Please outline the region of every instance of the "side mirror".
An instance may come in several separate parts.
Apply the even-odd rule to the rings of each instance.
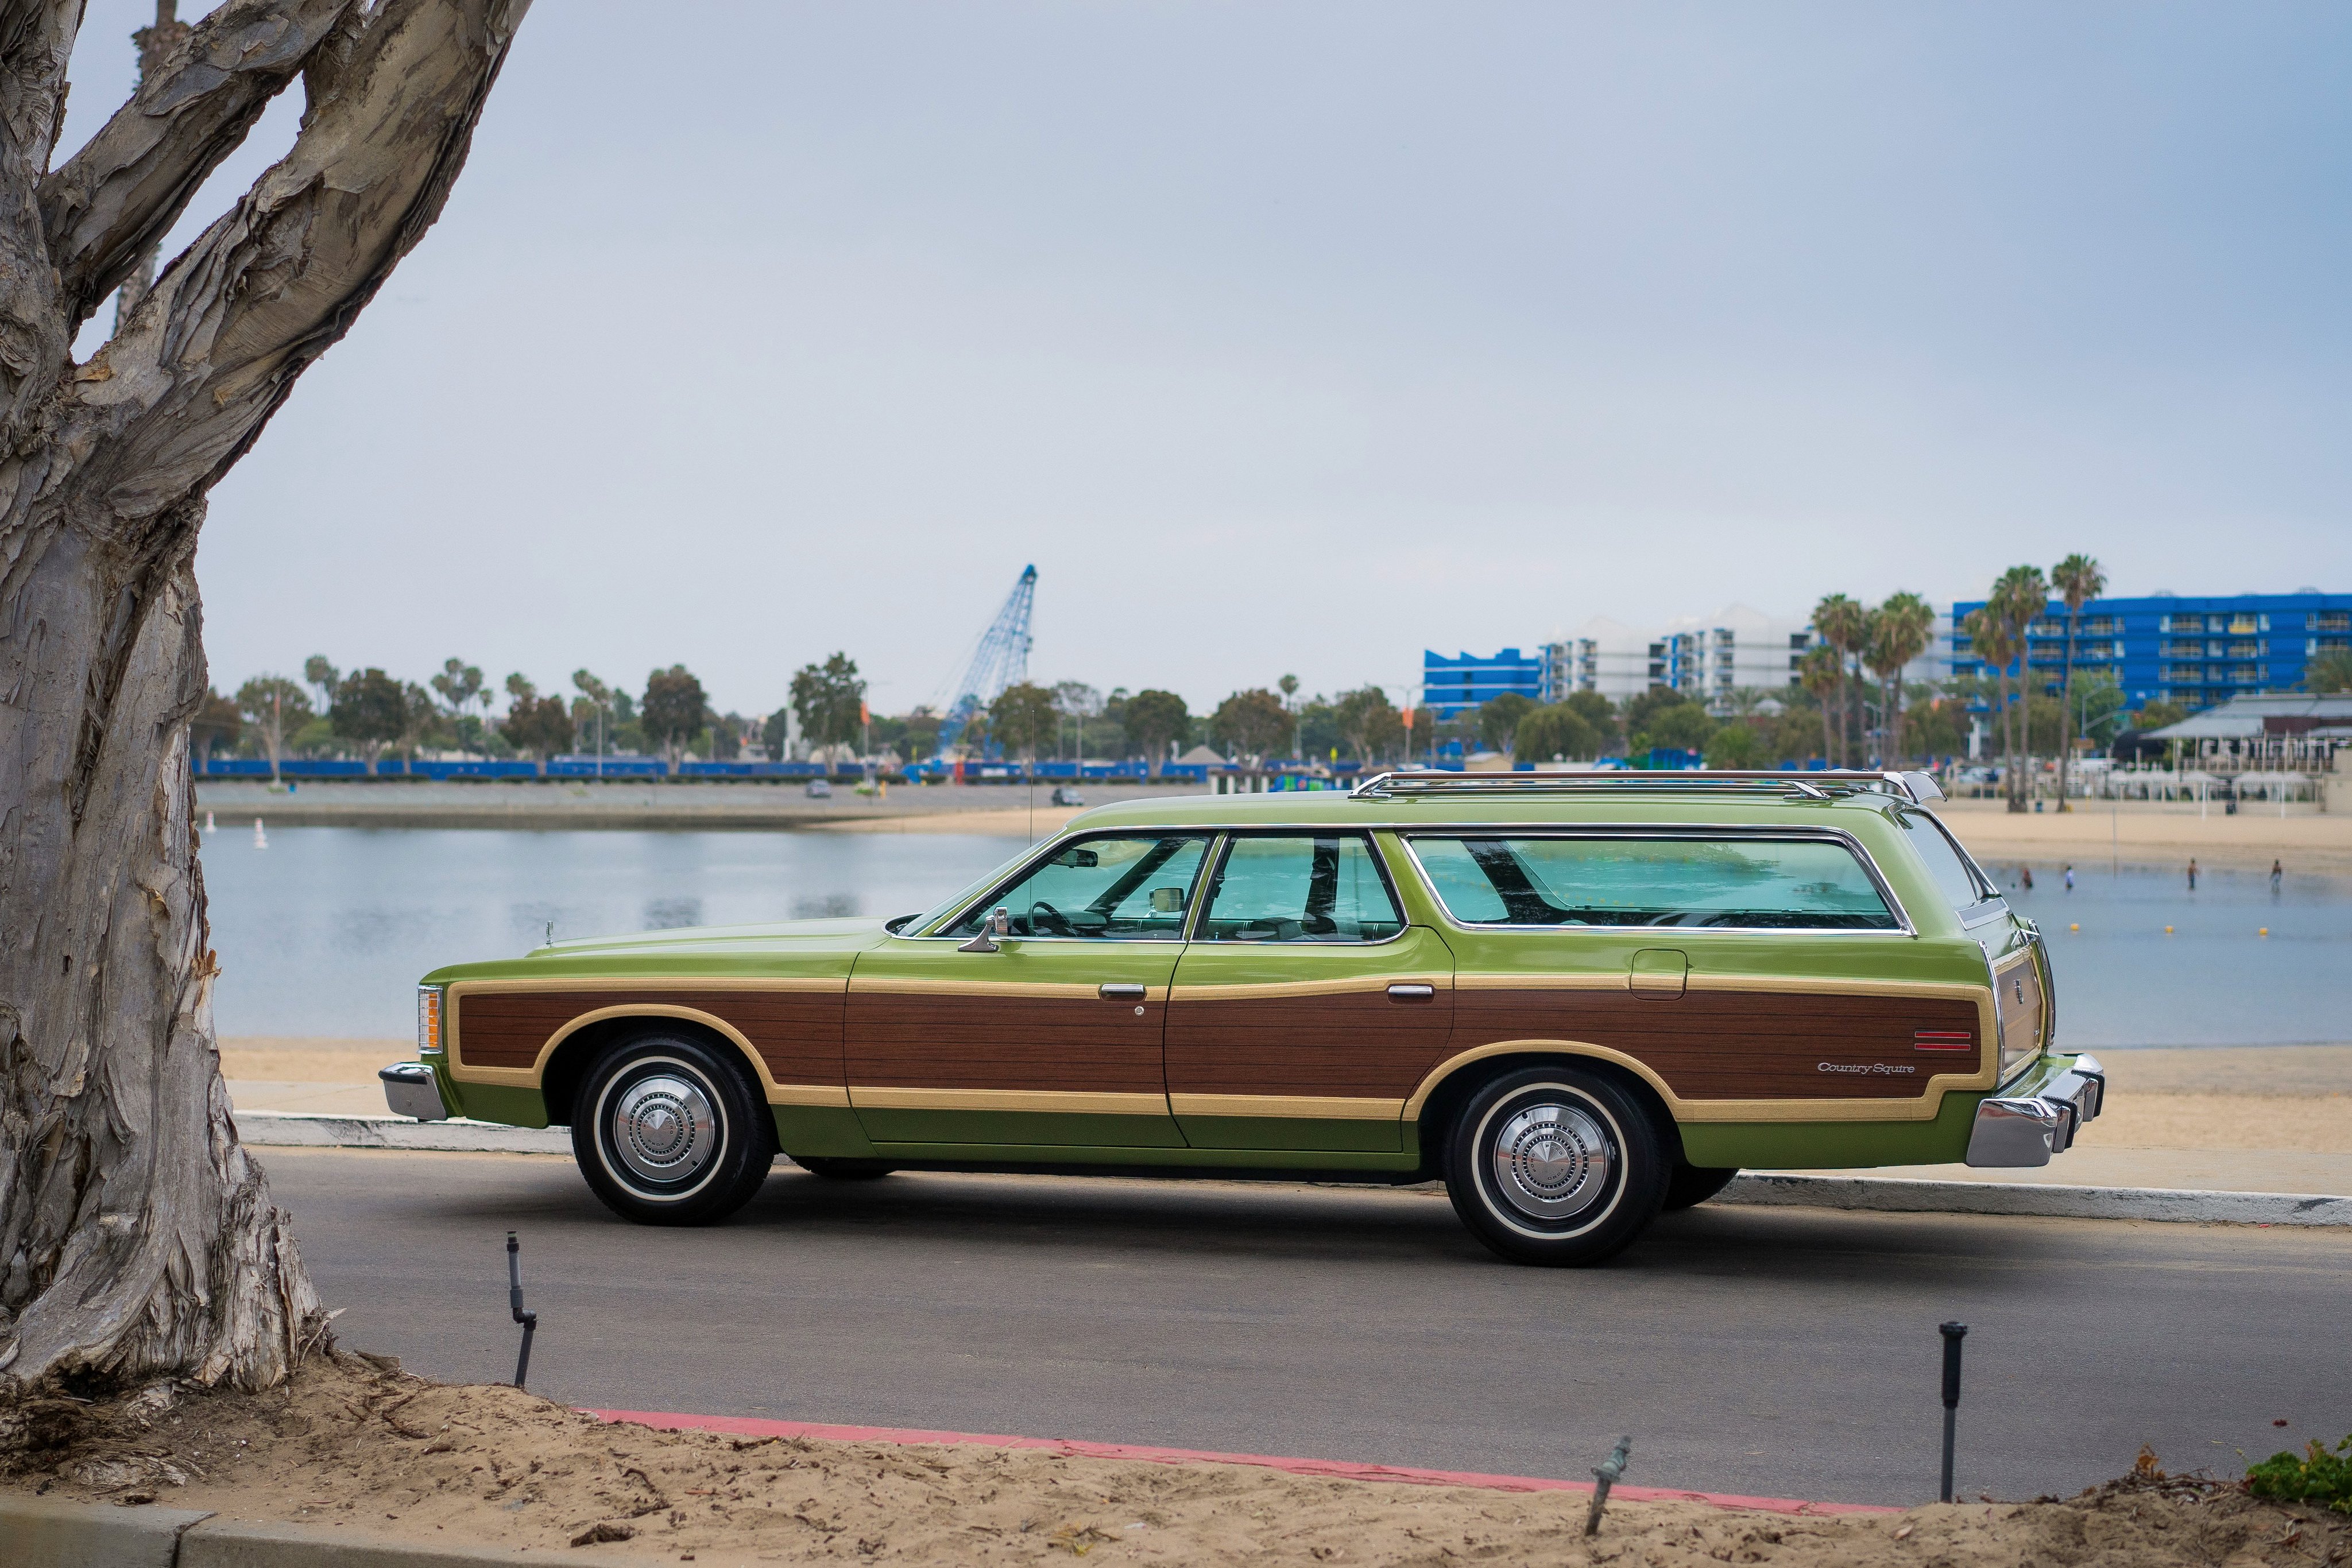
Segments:
[[[987,917],[981,931],[966,942],[959,945],[958,952],[992,953],[1000,951],[1000,945],[992,938],[1011,936],[1011,923],[1008,908],[999,905]]]
[[[1185,891],[1181,887],[1163,887],[1151,888],[1150,895],[1150,907],[1155,914],[1181,914],[1185,907]]]

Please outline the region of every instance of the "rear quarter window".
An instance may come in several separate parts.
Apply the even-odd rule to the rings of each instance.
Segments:
[[[1956,912],[1967,910],[1997,896],[1997,893],[1972,867],[1940,822],[1926,811],[1905,811],[1898,813],[1908,840],[1926,864],[1942,894]]]
[[[1461,923],[1551,926],[1894,930],[1900,924],[1868,871],[1843,842],[1814,839],[1664,837],[1660,838],[1429,834],[1408,841],[1448,914]]]

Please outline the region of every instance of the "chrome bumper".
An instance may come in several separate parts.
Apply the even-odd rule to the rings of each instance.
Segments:
[[[1979,1103],[1965,1161],[1971,1167],[2023,1167],[2046,1166],[2053,1155],[2068,1150],[2084,1124],[2100,1115],[2106,1083],[2104,1068],[2095,1057],[2084,1053],[2028,1093],[1990,1096]]]
[[[443,1099],[438,1081],[431,1067],[422,1062],[410,1061],[392,1064],[380,1070],[379,1075],[389,1108],[394,1113],[423,1121],[448,1120],[450,1113]]]

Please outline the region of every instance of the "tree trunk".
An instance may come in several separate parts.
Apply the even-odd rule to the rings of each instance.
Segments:
[[[525,0],[230,0],[184,37],[131,103],[61,169],[47,170],[79,3],[14,6],[0,39],[0,1365],[16,1387],[127,1383],[163,1375],[256,1387],[281,1379],[325,1330],[320,1305],[261,1172],[239,1145],[218,1067],[210,1006],[214,975],[194,816],[189,726],[207,690],[193,561],[209,489],[250,446],[306,365],[340,338],[444,204]],[[174,221],[193,191],[299,73],[310,102],[293,150],[165,270],[104,348],[79,367],[68,359],[73,335]]]

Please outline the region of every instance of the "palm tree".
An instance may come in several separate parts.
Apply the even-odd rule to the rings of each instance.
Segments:
[[[1825,642],[1808,650],[1801,658],[1798,668],[1800,685],[1819,700],[1823,727],[1825,759],[1834,760],[1834,748],[1832,741],[1831,697],[1841,686],[1843,677],[1843,661],[1835,649]]]
[[[1838,717],[1838,741],[1831,759],[1835,766],[1845,766],[1847,661],[1861,648],[1866,638],[1866,612],[1861,604],[1843,593],[1828,595],[1817,603],[1812,618],[1813,627],[1822,643],[1834,650],[1836,660],[1834,693]]]
[[[2073,708],[2071,692],[2074,668],[2076,636],[2082,607],[2103,593],[2107,582],[2099,562],[2086,555],[2074,552],[2052,569],[2051,580],[2067,606],[2060,731],[2058,810],[2068,811],[2067,785],[2071,758]]]
[[[1871,615],[1871,636],[1866,657],[1870,670],[1880,680],[1886,741],[1885,756],[1889,764],[1898,763],[1904,755],[1901,671],[1928,647],[1936,615],[1931,604],[1916,593],[1902,591],[1889,596]]]
[[[2006,786],[2010,811],[2021,813],[2027,810],[2025,783],[2018,757],[2030,749],[2030,716],[2032,666],[2030,635],[2032,624],[2048,612],[2049,585],[2041,570],[2032,566],[2017,566],[2006,570],[1995,583],[1987,607],[2000,622],[2006,653],[2002,667],[2005,672],[2013,663],[2017,671],[2017,690],[2003,703]],[[2025,697],[2026,713],[2021,720],[2013,712],[2019,695]]]
[[[1971,649],[1992,676],[1994,686],[1994,706],[2000,718],[2005,790],[2010,749],[2007,686],[2009,666],[2016,653],[2009,639],[2007,626],[1991,601],[1969,613],[1959,622],[1958,632],[1969,639]]]

